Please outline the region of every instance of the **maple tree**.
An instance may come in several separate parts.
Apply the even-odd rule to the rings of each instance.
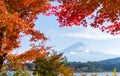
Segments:
[[[114,35],[116,34],[120,34],[120,9],[119,4],[120,6],[120,0],[59,0],[57,1],[61,3],[59,5],[50,7],[50,11],[51,10],[47,15],[53,14],[58,17],[58,21],[61,27],[66,26],[71,26],[75,25],[78,26],[83,25],[85,27],[89,26],[88,25],[92,27],[99,28],[103,31],[105,31],[109,33]],[[104,24],[107,22],[112,24],[106,25],[108,24]]]
[[[46,0],[0,0],[0,68],[1,68],[4,61],[4,60],[15,61],[10,63],[16,63],[16,61],[21,62],[31,61],[37,58],[44,56],[47,53],[44,51],[48,49],[43,45],[32,44],[32,43],[39,42],[40,44],[48,39],[44,35],[44,34],[39,31],[34,29],[35,24],[34,22],[37,18],[37,16],[38,14],[46,12],[48,9],[43,6],[50,6],[50,1]],[[20,47],[21,39],[22,37],[26,36],[26,35],[30,37],[30,42],[32,42],[30,47],[31,47],[31,49],[19,55],[15,55],[11,53],[13,50]]]
[[[61,27],[66,26],[71,26],[75,25],[78,26],[82,25],[86,28],[89,24],[92,27],[99,28],[103,31],[107,31],[108,33],[115,34],[120,34],[120,20],[119,22],[120,16],[120,9],[119,4],[120,6],[120,0],[56,0],[61,4],[57,6],[52,6],[50,5],[50,1],[56,1],[54,0],[0,0],[0,69],[5,59],[14,61],[23,62],[30,61],[43,56],[47,53],[44,51],[48,49],[43,46],[45,45],[41,46],[42,45],[37,46],[34,44],[31,45],[31,49],[19,55],[14,55],[10,53],[15,49],[20,47],[21,40],[20,40],[22,37],[27,35],[31,37],[30,40],[30,42],[40,42],[40,43],[47,40],[47,39],[44,35],[44,34],[39,31],[34,29],[35,23],[33,22],[37,19],[37,15],[41,13],[46,13],[46,15],[54,14],[54,15],[58,17],[58,22],[59,22]],[[105,22],[109,22],[112,24],[108,25],[104,25]],[[88,20],[92,20],[90,24]],[[49,9],[48,13],[45,12]]]

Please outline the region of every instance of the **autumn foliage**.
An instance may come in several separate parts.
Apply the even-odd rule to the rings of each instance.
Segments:
[[[31,61],[37,58],[44,56],[46,54],[45,51],[47,48],[42,45],[36,46],[36,44],[32,44],[34,42],[39,42],[40,44],[48,39],[44,36],[44,34],[39,31],[34,29],[35,23],[33,22],[37,19],[37,15],[41,13],[45,13],[48,9],[45,9],[44,6],[50,6],[50,2],[49,4],[48,0],[0,0],[0,62],[1,60],[0,65],[3,64],[4,61],[7,57],[7,60],[17,59],[21,62]],[[20,47],[21,39],[21,38],[27,35],[32,38],[30,38],[31,45],[31,49],[26,51],[25,53],[18,55],[14,55],[10,53],[15,49]]]
[[[34,23],[37,18],[37,15],[41,13],[48,15],[53,15],[57,16],[58,20],[59,23],[61,27],[66,26],[72,26],[74,25],[79,26],[81,25],[85,27],[89,26],[97,28],[99,28],[103,31],[105,31],[111,34],[120,34],[120,9],[119,4],[120,6],[120,0],[57,0],[60,4],[56,6],[52,6],[50,5],[50,1],[57,1],[55,0],[0,0],[0,62],[0,68],[3,63],[5,59],[10,60],[17,60],[20,62],[22,62],[31,61],[35,59],[43,56],[47,53],[44,51],[48,49],[43,45],[39,45],[33,44],[31,43],[35,42],[42,44],[41,43],[47,40],[47,39],[44,35],[44,34],[39,31],[34,29],[35,23]],[[19,55],[14,55],[10,53],[15,49],[20,47],[21,39],[21,38],[25,36],[29,36],[30,38],[31,45],[31,49],[27,50],[26,52]],[[107,22],[111,23],[108,25],[105,23]]]
[[[50,11],[51,10],[47,15],[52,15],[50,14],[54,15],[53,14],[58,17],[58,20],[61,27],[66,26],[72,26],[74,25],[79,26],[81,25],[86,27],[89,26],[97,28],[99,28],[103,31],[105,31],[109,33],[114,35],[115,34],[120,34],[120,6],[119,7],[120,3],[120,0],[57,0],[61,3],[59,4],[61,5],[55,6],[50,7]],[[112,23],[108,25],[107,24],[107,23]]]

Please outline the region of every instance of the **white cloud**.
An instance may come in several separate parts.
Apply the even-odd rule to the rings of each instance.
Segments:
[[[115,49],[110,50],[112,49],[105,49],[107,50],[102,50],[103,53],[114,55],[120,56],[120,50],[115,50],[117,49],[113,50]]]
[[[71,51],[69,54],[79,54],[79,53]]]
[[[81,38],[88,39],[101,40],[114,39],[120,39],[120,35],[116,35],[114,36],[107,33],[101,32],[101,31],[97,29],[93,29],[87,28],[89,29],[81,29],[84,31],[80,32],[67,33],[63,35],[66,36],[76,38]]]
[[[82,54],[80,53],[85,54],[86,52],[86,54],[90,52],[90,49],[86,47],[85,46],[84,51],[80,52],[82,51],[74,51],[74,50],[67,53],[65,54]],[[76,49],[79,50],[80,50],[80,49]],[[82,49],[84,48],[80,48]]]

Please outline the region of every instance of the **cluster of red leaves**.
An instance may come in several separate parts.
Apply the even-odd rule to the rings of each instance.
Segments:
[[[104,31],[106,31],[112,34],[118,34],[119,30],[117,29],[119,29],[118,25],[119,27],[120,13],[120,9],[119,4],[120,6],[120,0],[57,0],[62,3],[61,4],[57,6],[51,7],[50,9],[51,11],[46,15],[52,15],[50,14],[54,15],[53,14],[58,17],[58,20],[60,24],[60,26],[74,26],[72,25],[81,26],[79,25],[87,26],[88,24],[93,27],[98,28],[99,28]],[[102,25],[106,22],[110,22],[114,25]],[[87,20],[94,20],[91,24],[87,23],[90,22]],[[97,11],[97,13],[94,12]],[[89,16],[90,18],[87,17]],[[104,28],[106,29],[103,29]]]
[[[111,25],[105,27],[104,25],[102,28],[101,27],[102,31],[105,31],[113,35],[115,35],[120,34],[120,22],[116,23],[115,23]]]
[[[92,2],[93,1],[89,2],[86,2],[86,0],[83,1],[83,3],[78,2],[75,0],[65,0],[63,1],[61,0],[62,4],[61,2],[61,5],[55,6],[53,6],[49,9],[52,10],[48,13],[46,14],[48,15],[52,15],[53,14],[58,17],[58,21],[59,21],[61,27],[66,26],[70,26],[75,25],[80,26],[78,25],[83,24],[83,26],[86,26],[87,24],[87,22],[85,18],[86,17],[92,14],[96,9],[99,5],[97,3],[96,5],[94,1]],[[87,7],[88,6],[90,7]]]

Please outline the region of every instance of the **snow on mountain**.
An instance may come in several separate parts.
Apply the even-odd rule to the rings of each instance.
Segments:
[[[64,54],[68,59],[68,61],[75,61],[80,62],[78,61],[82,62],[93,61],[98,61],[112,58],[118,57],[119,56],[108,54],[106,54],[101,52],[95,51],[91,51],[93,50],[89,49],[89,47],[82,43],[78,42],[79,43],[76,43],[58,52],[63,53],[64,53]]]
[[[60,51],[60,52],[64,53],[68,53],[72,54],[76,53],[77,54],[83,52],[89,52],[89,48],[85,45],[84,44],[79,42],[80,43],[76,43]]]

